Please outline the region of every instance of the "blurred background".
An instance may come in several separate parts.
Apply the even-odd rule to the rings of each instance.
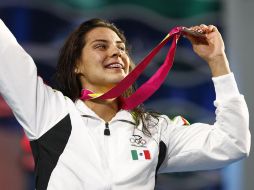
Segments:
[[[58,52],[69,33],[82,22],[88,19],[97,17],[109,20],[113,22],[124,31],[131,47],[131,55],[136,63],[140,62],[150,51],[154,46],[158,44],[174,26],[190,26],[202,24],[212,24],[217,26],[223,35],[230,64],[238,83],[240,91],[244,94],[250,111],[250,127],[253,132],[254,95],[253,80],[254,65],[252,56],[254,39],[252,35],[254,32],[253,17],[254,0],[181,0],[177,1],[169,0],[148,0],[144,1],[132,0],[50,0],[0,0],[0,17],[10,29],[24,49],[32,56],[38,68],[38,72],[43,78],[47,84],[53,85],[52,79],[57,61]],[[163,86],[145,103],[147,107],[173,117],[180,114],[192,123],[197,122],[214,123],[214,109],[213,102],[215,97],[213,84],[211,80],[211,75],[207,65],[193,53],[190,43],[182,37],[179,42],[173,67],[168,76]],[[13,116],[11,111],[0,95],[0,190],[27,190],[34,189],[33,176],[33,163],[28,140],[24,137],[22,129]],[[166,174],[159,175],[156,190],[254,190],[254,161],[252,147],[250,157],[220,170]],[[153,61],[151,65],[139,79],[138,84],[143,83],[162,63],[168,50],[169,43]]]

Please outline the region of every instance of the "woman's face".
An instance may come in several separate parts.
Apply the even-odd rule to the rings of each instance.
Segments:
[[[104,92],[115,86],[117,84],[129,73],[130,60],[125,50],[125,45],[116,33],[112,30],[108,28],[104,27],[97,27],[88,32],[85,38],[85,45],[82,51],[81,57],[78,62],[76,72],[82,74],[81,78],[82,87],[91,90],[95,92]]]

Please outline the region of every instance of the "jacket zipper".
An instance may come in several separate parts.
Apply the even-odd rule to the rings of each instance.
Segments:
[[[106,136],[110,136],[109,123],[107,121],[105,124],[104,135]]]
[[[112,173],[110,169],[110,165],[109,150],[109,144],[108,140],[109,142],[110,131],[109,126],[109,122],[105,122],[104,137],[104,147],[105,153],[106,169],[108,178],[107,182],[108,180],[107,190],[111,190],[112,181],[111,177],[112,179]]]

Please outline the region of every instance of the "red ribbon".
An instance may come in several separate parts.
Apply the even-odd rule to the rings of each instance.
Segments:
[[[150,97],[161,85],[164,81],[173,64],[174,57],[177,43],[183,29],[183,27],[174,27],[169,33],[143,60],[139,63],[135,69],[131,72],[116,86],[107,92],[101,95],[97,95],[90,91],[86,89],[82,90],[80,99],[84,100],[93,99],[91,98],[109,99],[118,97],[121,102],[120,107],[125,110],[130,110],[134,108],[142,103]],[[150,63],[153,58],[158,52],[171,38],[172,36],[173,38],[172,44],[163,63],[153,76],[141,86],[129,97],[125,98],[121,96],[124,92],[126,90],[133,84],[142,73],[145,69]]]

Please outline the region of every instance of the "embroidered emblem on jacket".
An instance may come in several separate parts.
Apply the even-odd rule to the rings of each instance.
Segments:
[[[131,139],[130,137],[131,146],[142,147],[146,147],[146,143],[147,143],[145,139],[144,139],[139,135],[132,135]]]
[[[181,126],[189,126],[190,124],[186,119],[181,116],[177,116],[175,117],[171,120],[173,124]]]
[[[131,150],[132,159],[135,160],[149,160],[151,159],[150,152],[149,150]]]

